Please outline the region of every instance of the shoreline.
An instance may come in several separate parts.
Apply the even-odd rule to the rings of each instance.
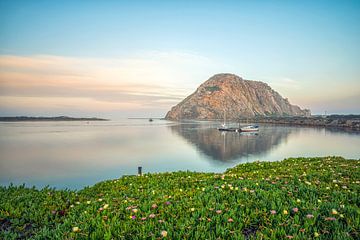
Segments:
[[[251,118],[248,120],[258,123],[263,123],[283,125],[301,126],[318,127],[345,129],[360,131],[360,117],[357,116],[353,118],[347,118],[342,116],[338,117],[332,117],[314,116],[312,117],[280,117],[258,118]]]
[[[33,117],[21,116],[17,116],[15,117],[0,117],[0,122],[36,122],[55,121],[109,121],[109,119],[98,118],[94,117],[86,118],[77,118],[64,116],[54,117]]]
[[[228,122],[235,123],[247,123],[245,122],[254,123],[262,123],[280,125],[298,126],[315,127],[320,127],[342,129],[357,131],[360,131],[360,115],[331,115],[327,116],[322,116],[300,117],[253,117],[247,118],[243,117],[236,119],[228,119]],[[185,121],[217,121],[221,122],[224,119],[182,119]],[[175,121],[179,120],[164,119],[166,120]]]

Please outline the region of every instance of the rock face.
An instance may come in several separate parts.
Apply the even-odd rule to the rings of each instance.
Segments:
[[[278,93],[265,83],[258,81],[245,80],[240,77],[233,74],[216,74],[198,87],[196,91],[171,109],[167,114],[165,118],[170,120],[193,119],[203,120],[216,119],[223,119],[225,114],[227,120],[235,120],[244,117],[267,116],[310,116],[310,110],[303,110],[299,107],[291,104]]]

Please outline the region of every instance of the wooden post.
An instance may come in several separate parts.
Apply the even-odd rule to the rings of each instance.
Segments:
[[[141,176],[142,176],[142,167],[140,165],[138,168],[138,175]]]

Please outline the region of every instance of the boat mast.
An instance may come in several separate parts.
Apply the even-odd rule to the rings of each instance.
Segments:
[[[224,109],[224,122],[223,124],[225,127],[226,123],[226,111]]]
[[[226,112],[224,109],[224,118],[222,126],[225,128],[226,128]]]

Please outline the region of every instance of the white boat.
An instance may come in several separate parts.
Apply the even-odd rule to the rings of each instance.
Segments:
[[[259,131],[259,127],[256,125],[248,125],[250,126],[245,126],[240,128],[240,132],[255,132]]]

